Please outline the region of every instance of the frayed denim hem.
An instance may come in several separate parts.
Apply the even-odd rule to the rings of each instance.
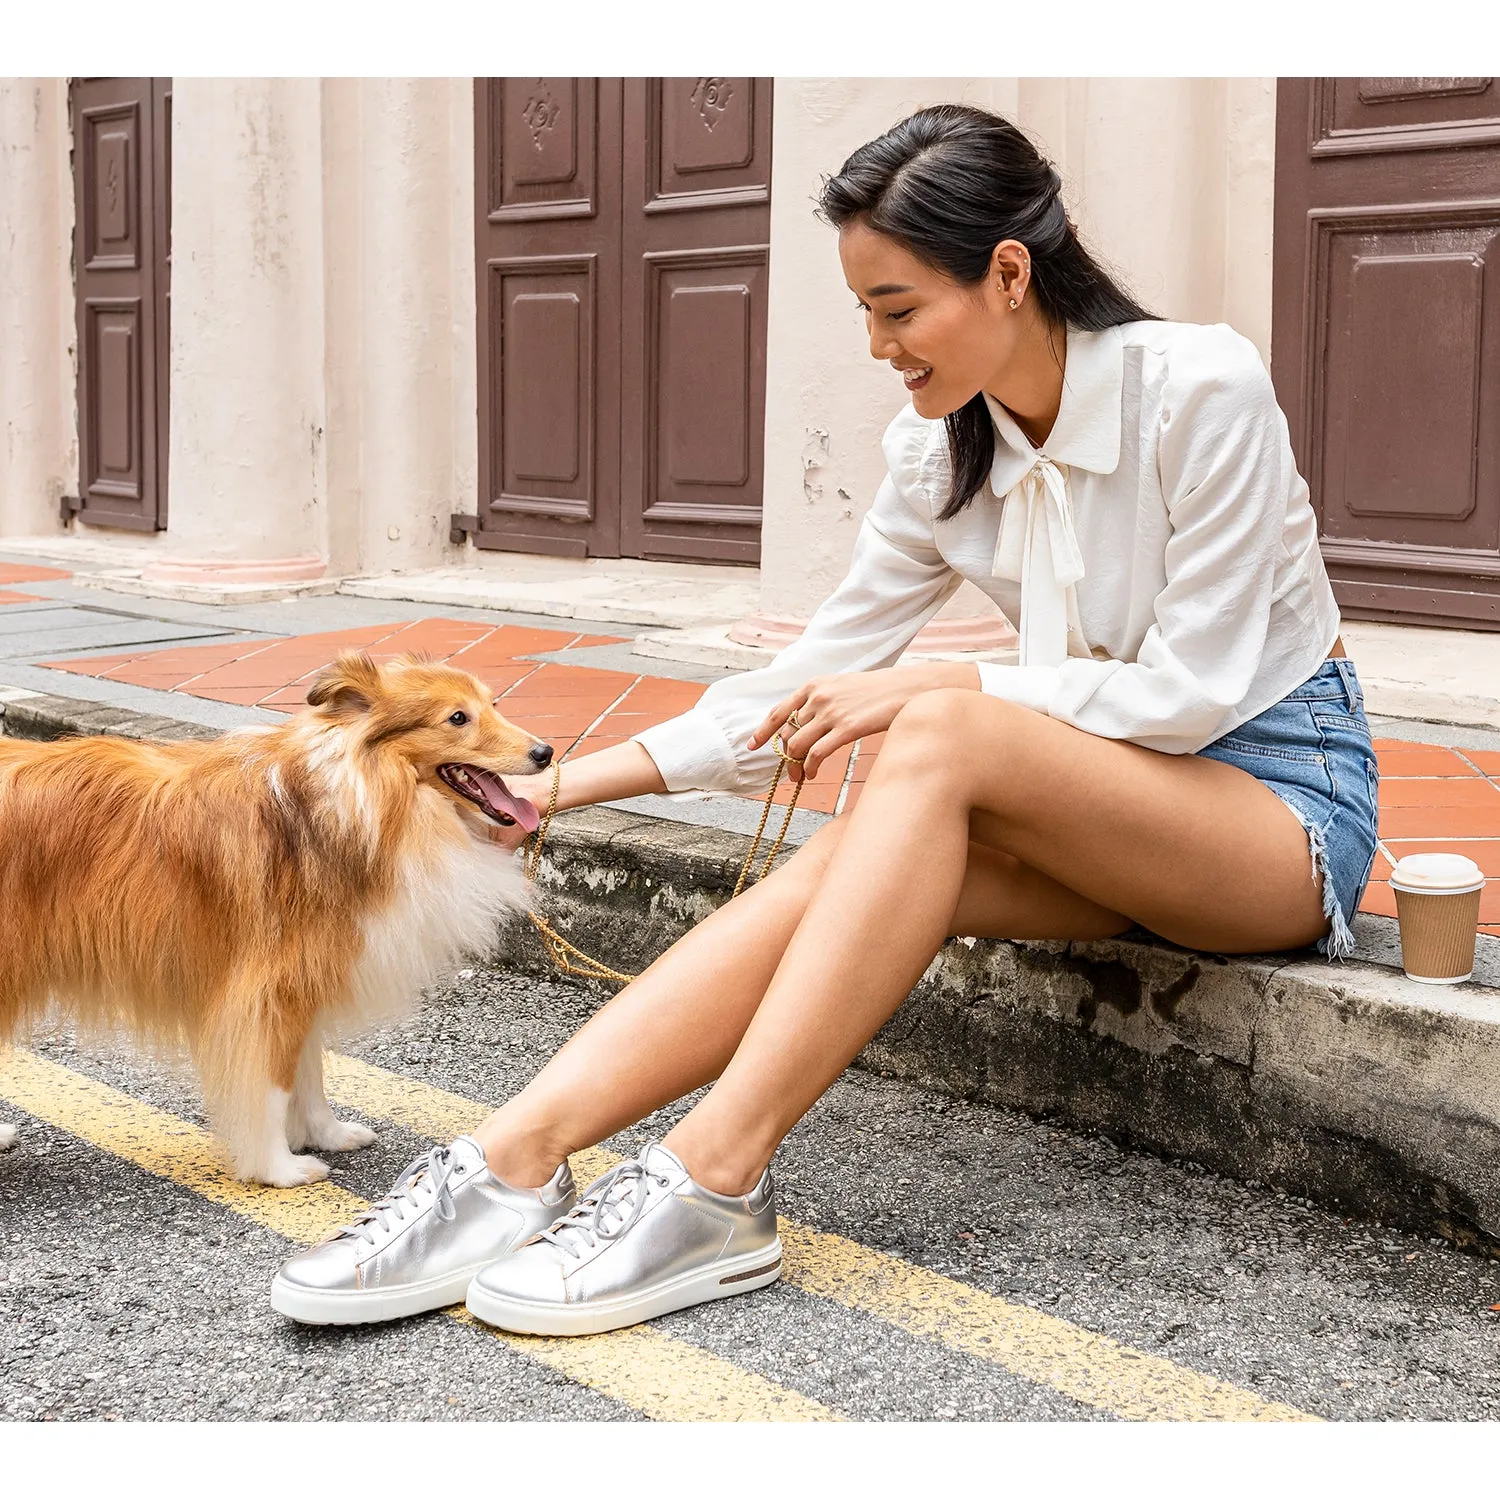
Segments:
[[[1332,820],[1323,825],[1308,822],[1298,808],[1289,799],[1282,797],[1284,805],[1288,806],[1308,836],[1311,864],[1311,878],[1316,882],[1321,875],[1324,913],[1330,924],[1330,931],[1315,942],[1316,950],[1326,956],[1329,962],[1351,958],[1355,945],[1354,938],[1335,891],[1326,849],[1327,834]]]
[[[1334,875],[1328,866],[1328,833],[1334,818],[1325,823],[1310,823],[1287,801],[1308,835],[1308,852],[1313,858],[1313,879],[1323,876],[1323,913],[1328,919],[1328,933],[1317,941],[1316,948],[1329,961],[1349,959],[1355,952],[1355,936],[1349,929],[1349,918],[1344,917],[1344,907],[1338,904],[1338,892],[1334,888]]]

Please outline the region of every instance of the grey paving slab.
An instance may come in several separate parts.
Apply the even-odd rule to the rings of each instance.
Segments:
[[[7,622],[0,621],[0,657],[29,658],[74,655],[86,652],[100,654],[140,647],[209,642],[230,638],[231,632],[205,632],[201,627],[171,624],[167,622],[116,620],[72,616],[70,611],[70,618],[64,621],[35,621],[30,629],[2,629]]]
[[[634,654],[628,642],[624,644],[573,648],[561,651],[530,654],[527,659],[559,662],[574,666],[586,666],[606,670],[708,684],[733,673],[696,663],[676,662]]]
[[[14,586],[18,592],[44,594],[51,599],[149,615],[163,619],[272,635],[306,634],[439,617],[594,635],[633,634],[636,627],[566,620],[555,617],[461,606],[378,600],[342,595],[313,595],[255,603],[218,605],[129,594],[63,580]]]
[[[48,631],[61,635],[84,629],[96,629],[108,622],[141,623],[129,615],[57,601],[45,603],[26,603],[0,607],[0,642]]]
[[[1478,727],[1372,715],[1369,720],[1375,738],[1401,739],[1450,747],[1482,749],[1500,749],[1500,732]]]
[[[280,723],[288,716],[275,710],[230,704],[177,692],[170,692],[13,661],[0,660],[0,687],[16,687],[88,703],[101,704],[223,729],[250,723]]]
[[[16,603],[0,604],[0,620],[19,618],[31,614],[36,614],[46,610],[67,609],[70,605],[70,600],[39,598]]]
[[[132,641],[112,641],[102,645],[97,642],[64,649],[46,649],[34,651],[16,659],[37,663],[55,661],[86,660],[102,656],[147,654],[158,650],[183,648],[202,645],[223,645],[242,641],[247,649],[276,638],[228,631],[206,633],[189,633],[160,640]],[[4,655],[3,641],[0,641],[0,660],[8,660]]]
[[[682,796],[649,795],[600,804],[605,806],[685,824],[753,835],[760,817],[761,803],[740,797],[717,795],[702,798],[686,794]],[[786,841],[789,845],[800,845],[831,818],[828,814],[799,808],[793,814]],[[769,817],[764,847],[768,851],[772,840],[781,827],[784,810],[776,806]]]

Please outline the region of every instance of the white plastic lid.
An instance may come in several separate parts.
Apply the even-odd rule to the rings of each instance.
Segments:
[[[1406,855],[1396,863],[1389,878],[1393,888],[1414,892],[1466,893],[1482,887],[1486,882],[1482,870],[1472,859],[1459,854],[1439,852],[1426,852]]]

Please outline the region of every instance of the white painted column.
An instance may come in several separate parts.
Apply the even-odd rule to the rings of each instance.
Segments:
[[[178,80],[174,82],[171,427],[167,555],[148,566],[147,578],[175,582],[288,582],[318,577],[325,571],[329,532],[325,453],[323,190],[319,80]]]
[[[453,511],[474,514],[479,504],[478,325],[477,305],[475,80],[469,77],[449,80],[452,91],[448,123],[451,141],[448,218],[451,229],[449,249],[449,275],[452,288],[450,357],[452,373],[452,405],[448,420],[452,446]]]
[[[73,193],[69,160],[68,91],[64,78],[20,78],[0,80],[0,536],[48,535],[61,532],[60,497],[78,492],[73,349],[76,341],[72,276]]]
[[[363,80],[325,77],[322,81],[323,265],[324,313],[325,468],[328,500],[328,569],[335,577],[360,572],[363,469],[362,400],[365,376],[362,278]]]
[[[360,219],[361,357],[360,423],[363,435],[360,559],[366,569],[416,569],[451,561],[450,515],[474,507],[461,449],[471,440],[477,453],[474,362],[472,81],[443,79],[367,79],[361,85]]]
[[[1272,232],[1274,213],[1276,79],[1251,77],[1224,79],[1224,281],[1219,317],[1252,340],[1269,366],[1271,351],[1272,288]]]

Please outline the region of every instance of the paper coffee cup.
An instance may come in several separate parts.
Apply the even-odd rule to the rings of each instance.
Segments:
[[[1428,983],[1460,983],[1472,977],[1480,901],[1486,878],[1476,863],[1464,855],[1432,852],[1407,855],[1396,863],[1389,878],[1396,900],[1404,970],[1409,978]]]

